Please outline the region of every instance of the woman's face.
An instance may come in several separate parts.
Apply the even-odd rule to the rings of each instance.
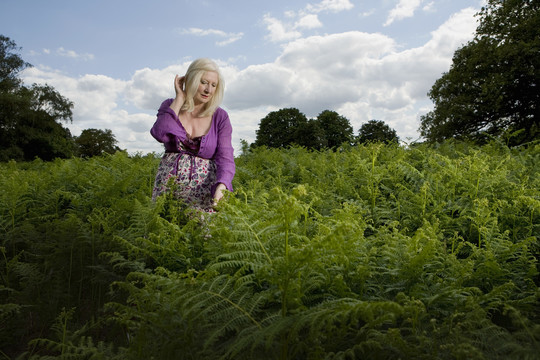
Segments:
[[[196,105],[204,103],[208,103],[212,97],[217,87],[218,83],[219,77],[217,73],[212,71],[207,72],[203,73],[196,93],[194,97],[194,102]]]

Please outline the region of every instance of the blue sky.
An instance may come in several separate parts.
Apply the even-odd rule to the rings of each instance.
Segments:
[[[220,65],[226,84],[225,98],[222,107],[228,111],[233,125],[233,142],[237,150],[241,139],[253,142],[260,120],[270,112],[288,107],[296,107],[310,119],[325,110],[333,110],[349,119],[356,134],[363,123],[373,119],[382,120],[396,131],[403,141],[418,140],[419,118],[434,107],[426,94],[433,84],[450,66],[453,53],[473,37],[477,24],[475,15],[483,4],[483,0],[314,0],[310,1],[284,0],[263,1],[251,0],[151,0],[107,0],[87,1],[65,0],[0,0],[0,34],[11,38],[21,49],[20,56],[34,66],[20,74],[26,83],[48,83],[74,103],[74,120],[68,126],[75,136],[87,128],[112,129],[121,147],[131,152],[161,152],[163,147],[148,134],[161,100],[174,96],[173,81],[175,74],[183,74],[192,60],[201,57],[211,57]]]

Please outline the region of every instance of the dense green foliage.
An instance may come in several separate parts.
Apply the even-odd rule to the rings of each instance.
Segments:
[[[196,217],[166,195],[154,203],[149,199],[158,159],[153,156],[128,157],[124,152],[95,158],[0,164],[0,294],[0,354],[20,359],[331,359],[535,359],[540,350],[539,276],[540,192],[540,145],[514,149],[495,143],[479,147],[461,143],[448,143],[437,148],[371,144],[334,151],[310,152],[302,148],[275,149],[257,148],[236,158],[235,192],[219,203],[219,211],[210,218]]]
[[[503,136],[510,137],[510,144],[521,144],[537,139],[540,135],[540,85],[540,2],[536,0],[489,0],[486,5],[479,14],[479,25],[474,39],[454,53],[451,69],[435,82],[429,94],[435,105],[435,109],[422,117],[420,130],[422,135],[431,141],[440,141],[451,138],[467,138],[483,142],[487,138]]]

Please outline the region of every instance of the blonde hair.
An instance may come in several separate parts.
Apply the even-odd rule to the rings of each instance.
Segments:
[[[186,97],[181,109],[190,112],[194,110],[194,97],[198,89],[201,79],[205,72],[214,72],[218,74],[218,81],[216,89],[213,95],[199,116],[207,116],[212,115],[222,102],[224,93],[224,81],[217,65],[214,61],[206,58],[200,58],[191,63],[185,75],[185,81]]]

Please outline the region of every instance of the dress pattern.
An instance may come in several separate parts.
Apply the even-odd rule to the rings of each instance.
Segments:
[[[152,196],[153,200],[165,192],[170,191],[169,186],[169,181],[173,181],[174,185],[174,196],[183,201],[192,208],[206,212],[214,212],[213,205],[213,197],[211,193],[211,189],[216,180],[216,167],[213,160],[201,158],[195,155],[198,151],[200,144],[201,137],[191,139],[187,139],[186,143],[178,142],[178,152],[166,152],[161,159],[157,172],[154,184]]]

